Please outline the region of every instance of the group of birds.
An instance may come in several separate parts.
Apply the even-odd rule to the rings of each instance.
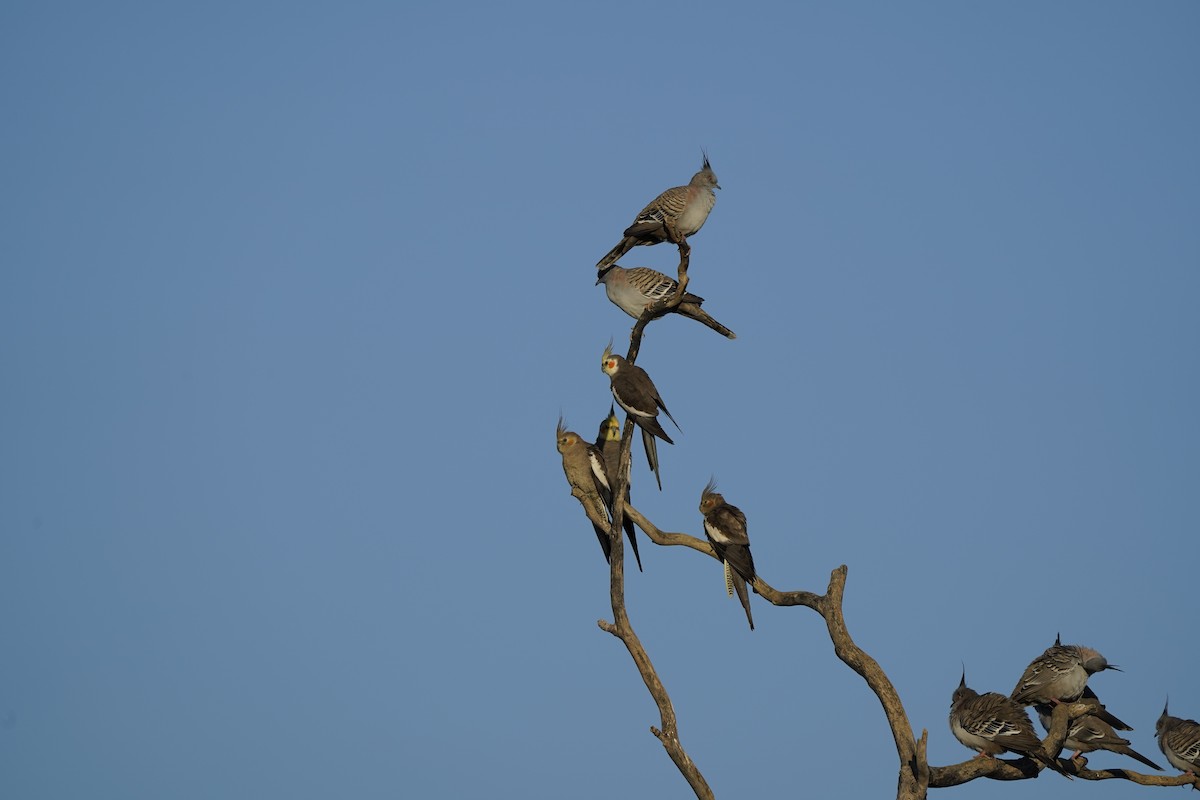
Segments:
[[[1078,770],[1082,753],[1105,750],[1129,756],[1160,772],[1161,767],[1131,747],[1130,741],[1119,736],[1116,731],[1132,731],[1132,727],[1110,713],[1087,683],[1091,675],[1104,670],[1122,671],[1094,649],[1078,645],[1063,645],[1057,636],[1055,644],[1030,663],[1010,695],[993,692],[980,694],[966,686],[965,672],[952,698],[948,724],[953,734],[963,745],[979,752],[979,756],[996,756],[1006,751],[1027,757],[1044,767],[1072,777],[1062,764],[1047,751],[1024,708],[1032,705],[1044,727],[1049,731],[1055,705],[1072,704],[1064,746],[1076,750],[1069,760]],[[1190,775],[1200,774],[1200,722],[1170,716],[1165,705],[1155,727],[1160,748],[1171,764]]]
[[[1081,754],[1101,749],[1129,756],[1159,772],[1162,768],[1134,749],[1117,732],[1133,729],[1109,712],[1086,683],[1091,675],[1104,670],[1119,670],[1094,649],[1077,645],[1063,645],[1057,636],[1055,644],[1029,664],[1010,696],[992,692],[980,694],[966,686],[965,671],[953,697],[948,721],[954,737],[981,756],[995,756],[1007,751],[1028,757],[1041,766],[1071,777],[1065,767],[1046,750],[1024,707],[1032,706],[1048,731],[1055,705],[1073,704],[1064,746],[1075,750],[1069,761],[1079,769]],[[618,243],[597,264],[598,278],[611,302],[636,320],[651,305],[674,295],[679,284],[670,277],[646,267],[627,269],[615,263],[634,247],[670,242],[685,247],[687,238],[701,229],[714,205],[718,181],[705,154],[702,167],[687,185],[665,190],[639,212]],[[614,491],[620,467],[620,425],[612,406],[593,443],[566,429],[561,416],[555,433],[567,480],[593,526],[606,560],[611,556],[610,519],[615,507]],[[724,499],[711,479],[701,492],[700,507],[705,535],[724,567],[727,591],[738,595],[751,630],[755,629],[746,584],[753,585],[756,573],[750,550],[745,513]],[[647,371],[612,352],[611,344],[602,352],[601,369],[609,378],[612,397],[641,430],[647,462],[662,490],[656,439],[674,444],[657,418],[660,410],[679,428]],[[1169,716],[1166,705],[1155,727],[1160,748],[1171,764],[1190,775],[1200,774],[1200,722]],[[702,298],[686,292],[672,312],[696,320],[732,340],[736,335],[702,309]],[[633,522],[626,516],[622,525],[641,572],[642,568]],[[627,486],[624,501],[630,502]]]
[[[636,320],[651,306],[676,294],[678,281],[647,267],[625,268],[615,263],[633,248],[667,242],[686,247],[686,239],[701,229],[716,201],[714,190],[721,188],[705,154],[701,168],[687,184],[663,191],[637,214],[632,224],[625,229],[621,240],[597,264],[597,285],[604,284],[608,300]],[[620,426],[612,406],[594,442],[587,442],[578,434],[566,429],[561,416],[556,430],[557,447],[572,494],[577,497],[595,531],[607,561],[612,553],[608,530],[614,507],[613,495],[619,468]],[[660,411],[679,429],[648,372],[612,351],[611,342],[602,354],[601,369],[609,378],[612,397],[641,431],[646,460],[661,492],[662,486],[656,442],[674,443],[658,419]],[[754,629],[747,588],[756,579],[744,512],[725,501],[711,480],[701,493],[700,507],[705,535],[724,566],[728,593],[737,595],[745,611],[750,628]],[[736,335],[701,308],[704,298],[685,292],[671,312],[694,319],[732,340]],[[622,526],[641,571],[642,567],[633,525],[626,515]]]

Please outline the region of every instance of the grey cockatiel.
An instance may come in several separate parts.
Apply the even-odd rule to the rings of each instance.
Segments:
[[[1130,741],[1118,736],[1114,730],[1113,726],[1094,714],[1086,714],[1069,722],[1064,746],[1077,751],[1070,757],[1074,763],[1082,753],[1103,750],[1129,756],[1154,769],[1161,771],[1161,767],[1130,747]],[[1043,726],[1049,731],[1053,709],[1052,704],[1038,703],[1034,707]]]
[[[674,444],[656,418],[660,408],[678,429],[678,425],[663,402],[657,389],[645,370],[612,353],[611,344],[605,350],[602,357],[602,371],[610,378],[612,394],[617,403],[626,411],[641,429],[644,447],[649,465],[654,473],[660,492],[662,487],[658,463],[655,438],[660,438],[670,444]]]
[[[1055,704],[1059,702],[1072,702],[1081,697],[1090,675],[1106,669],[1120,671],[1119,667],[1108,663],[1104,656],[1092,648],[1076,645],[1063,645],[1057,636],[1055,644],[1029,664],[1011,694],[1012,699],[1022,705],[1041,703]]]
[[[746,583],[753,583],[756,575],[755,568],[749,545],[746,516],[740,509],[726,502],[723,496],[715,491],[715,484],[711,479],[702,492],[699,509],[704,518],[704,529],[706,537],[725,567],[727,586],[735,590],[746,615],[751,631],[754,628]]]
[[[592,524],[606,560],[610,558],[611,544],[608,531],[610,523],[607,512],[611,495],[605,472],[602,454],[591,444],[582,439],[577,433],[567,430],[561,416],[556,429],[557,448],[562,457],[562,465],[572,493],[579,501]]]
[[[646,267],[628,269],[615,265],[600,270],[596,283],[604,283],[608,300],[637,320],[648,306],[673,295],[677,287],[677,282],[666,275]],[[737,336],[729,329],[722,325],[700,307],[705,299],[686,291],[680,303],[672,312],[698,321],[731,340]]]
[[[1042,741],[1037,737],[1030,719],[1023,707],[1005,695],[989,692],[981,695],[966,686],[964,669],[962,680],[953,694],[949,722],[952,733],[963,745],[984,755],[995,756],[1007,751],[1028,757],[1039,764],[1069,777],[1063,767],[1045,751]]]
[[[609,415],[601,422],[597,438],[594,446],[601,452],[609,487],[615,487],[619,473],[621,429],[614,410],[610,407]],[[623,515],[623,529],[633,551],[640,572],[642,568],[634,524],[628,515]],[[630,500],[628,482],[625,488],[624,499],[627,504]]]
[[[1179,770],[1192,775],[1200,775],[1200,724],[1194,720],[1174,717],[1168,714],[1168,704],[1165,703],[1163,711],[1156,724],[1156,734],[1160,748],[1170,763]]]
[[[644,207],[624,233],[622,240],[596,264],[598,270],[614,263],[634,246],[653,245],[668,241],[678,243],[699,231],[704,224],[716,201],[714,190],[721,188],[705,154],[702,169],[693,176],[688,185],[667,189]]]

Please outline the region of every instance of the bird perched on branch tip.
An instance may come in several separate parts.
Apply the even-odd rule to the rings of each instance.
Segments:
[[[663,192],[643,208],[624,232],[623,239],[596,264],[598,270],[614,263],[634,246],[651,245],[669,241],[679,245],[702,228],[716,201],[714,190],[721,188],[709,162],[707,155],[703,153],[703,165],[686,186],[673,187]]]
[[[646,267],[627,269],[614,264],[600,270],[596,283],[605,285],[606,295],[611,302],[636,320],[652,304],[673,296],[678,285],[677,281],[664,274]],[[700,307],[705,299],[686,291],[679,305],[670,312],[698,321],[729,339],[736,339],[736,334],[718,322]]]

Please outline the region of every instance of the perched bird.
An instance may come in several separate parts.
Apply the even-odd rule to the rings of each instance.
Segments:
[[[609,534],[609,520],[607,514],[611,496],[601,453],[591,444],[582,439],[577,433],[567,430],[561,416],[556,429],[557,448],[562,457],[562,465],[572,493],[579,501],[592,524],[606,560],[610,558],[611,546]]]
[[[655,436],[670,444],[674,444],[656,418],[660,408],[678,429],[678,425],[663,402],[659,393],[645,370],[612,353],[611,342],[602,355],[602,371],[610,377],[612,394],[617,403],[626,411],[641,429],[644,447],[649,465],[655,475],[658,487],[662,489],[656,447]]]
[[[963,745],[984,755],[994,756],[1007,751],[1028,757],[1043,766],[1070,777],[1056,759],[1051,758],[1035,733],[1029,717],[1021,705],[1000,693],[990,692],[981,695],[966,686],[964,669],[962,680],[953,694],[949,722],[952,733]]]
[[[1158,771],[1162,771],[1161,767],[1130,747],[1130,741],[1118,736],[1111,725],[1094,714],[1086,714],[1069,722],[1064,746],[1077,751],[1070,759],[1075,762],[1082,753],[1103,750],[1129,756]],[[1043,726],[1049,732],[1053,710],[1052,704],[1038,703],[1034,707]]]
[[[620,466],[620,445],[621,435],[620,424],[611,405],[609,415],[601,422],[595,446],[601,453],[609,488],[615,488]],[[623,518],[623,529],[633,551],[638,565],[639,571],[643,571],[636,536],[635,525],[626,514]],[[629,487],[627,482],[624,494],[625,503],[630,503]],[[613,509],[610,504],[610,514]]]
[[[1156,733],[1160,748],[1172,765],[1190,775],[1200,775],[1200,723],[1190,719],[1182,719],[1168,715],[1168,709],[1165,703],[1163,712],[1156,724]]]
[[[1056,643],[1029,664],[1011,694],[1012,699],[1022,705],[1045,703],[1073,702],[1081,697],[1090,675],[1106,669],[1120,671],[1119,667],[1109,664],[1103,655],[1093,649],[1077,645],[1062,645],[1060,638],[1056,637]]]
[[[704,531],[709,542],[724,565],[727,588],[735,590],[746,614],[750,629],[754,628],[746,584],[754,581],[756,574],[748,537],[746,516],[739,508],[727,503],[722,495],[715,491],[715,484],[711,479],[702,492],[699,509],[704,518]]]
[[[633,222],[624,232],[623,239],[597,263],[597,269],[602,269],[614,263],[634,246],[656,244],[668,241],[678,244],[701,229],[716,201],[714,190],[721,188],[705,154],[702,169],[693,176],[688,185],[667,189],[642,209]]]
[[[600,270],[596,283],[604,283],[608,300],[637,320],[648,306],[673,295],[677,287],[677,282],[666,275],[646,267],[627,269],[614,264]],[[736,334],[718,322],[700,307],[704,298],[685,292],[680,303],[673,312],[700,322],[729,339],[736,339]]]
[[[1133,728],[1109,712],[1106,707],[1090,687],[1085,687],[1079,699],[1072,702],[1086,704],[1091,708],[1090,714],[1098,718],[1116,730],[1123,731],[1133,731]]]

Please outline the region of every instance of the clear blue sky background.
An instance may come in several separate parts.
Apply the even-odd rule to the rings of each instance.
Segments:
[[[594,264],[657,191],[688,181],[706,148],[725,190],[694,245],[693,288],[740,337],[732,343],[685,319],[652,325],[641,357],[685,432],[662,449],[662,493],[635,459],[633,502],[665,529],[701,535],[698,493],[711,474],[748,516],[756,563],[773,586],[823,591],[832,567],[850,565],[845,611],[853,636],[888,669],[938,765],[969,758],[945,724],[962,661],[975,688],[1009,692],[1026,663],[1055,639],[1091,644],[1127,670],[1092,681],[1113,710],[1136,726],[1133,746],[1161,762],[1152,732],[1166,692],[1178,714],[1200,718],[1194,605],[1200,517],[1200,105],[1200,6],[1192,2],[722,4],[8,3],[0,15],[0,795],[6,798],[689,797],[689,791],[647,728],[659,719],[623,647],[594,624],[608,616],[606,571],[591,531],[564,481],[552,435],[559,413],[589,438],[610,404],[598,357],[610,336],[623,345],[631,322],[594,285]],[[677,704],[683,741],[719,796],[891,797],[897,760],[876,698],[835,658],[816,614],[757,603],[752,634],[711,559],[647,544],[627,592],[632,619]],[[965,798],[1143,798],[1155,791],[1117,782],[1068,784],[1053,774],[1017,787],[981,781],[946,793]],[[638,248],[622,263],[674,269],[674,251]],[[1093,765],[1138,766],[1105,753]]]

